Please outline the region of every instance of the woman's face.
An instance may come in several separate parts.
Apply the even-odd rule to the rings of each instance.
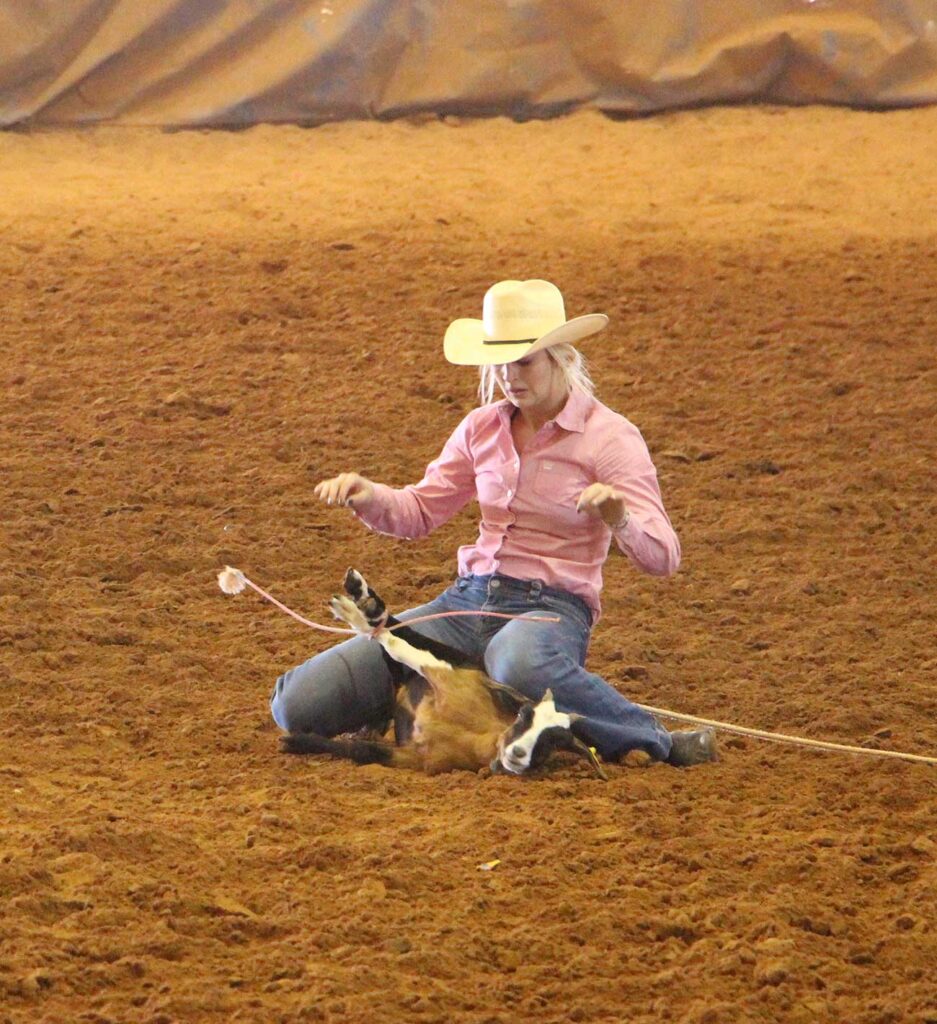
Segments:
[[[496,366],[496,380],[505,397],[522,412],[544,415],[549,418],[556,414],[565,403],[568,391],[563,372],[544,349],[514,362]]]

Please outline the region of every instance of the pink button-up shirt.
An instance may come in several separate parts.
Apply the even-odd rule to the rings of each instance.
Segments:
[[[479,535],[475,543],[458,548],[459,575],[500,573],[523,580],[537,579],[580,596],[593,610],[595,621],[599,617],[602,570],[612,538],[635,566],[652,575],[668,576],[677,570],[682,550],[663,505],[654,466],[641,434],[631,422],[580,390],[574,388],[561,412],[539,430],[520,456],[515,448],[510,427],[513,406],[506,400],[478,407],[464,418],[418,484],[396,489],[377,483],[374,501],[357,515],[369,528],[398,537],[418,538],[444,523],[477,496],[481,511]],[[583,489],[598,481],[621,491],[630,515],[625,527],[613,532],[602,520],[575,509]]]

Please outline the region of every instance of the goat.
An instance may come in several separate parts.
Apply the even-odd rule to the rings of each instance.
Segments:
[[[395,741],[366,739],[330,739],[311,733],[292,733],[282,738],[283,751],[296,754],[326,753],[358,762],[418,768],[429,774],[488,767],[494,773],[523,774],[542,765],[555,750],[567,750],[587,759],[601,779],[607,778],[593,751],[572,732],[579,715],[558,712],[550,689],[538,703],[511,688],[491,680],[478,666],[467,663],[464,655],[403,625],[390,632],[388,628],[400,622],[388,614],[384,602],[357,571],[349,568],[344,580],[345,595],[333,597],[329,605],[334,615],[359,633],[374,636],[389,657],[396,690],[394,717]]]

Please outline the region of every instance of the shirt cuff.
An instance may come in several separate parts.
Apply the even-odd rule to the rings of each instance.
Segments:
[[[612,536],[618,541],[625,543],[634,538],[637,527],[633,516],[629,513],[624,524],[616,528],[612,528]]]
[[[353,509],[354,515],[368,528],[381,532],[385,532],[386,519],[388,510],[391,504],[389,496],[392,489],[387,485],[375,482],[373,498],[366,508],[361,510]]]

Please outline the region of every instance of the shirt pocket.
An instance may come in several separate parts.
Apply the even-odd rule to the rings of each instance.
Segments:
[[[574,509],[579,496],[589,483],[579,465],[551,458],[545,458],[538,463],[531,487],[534,493],[554,505]]]

